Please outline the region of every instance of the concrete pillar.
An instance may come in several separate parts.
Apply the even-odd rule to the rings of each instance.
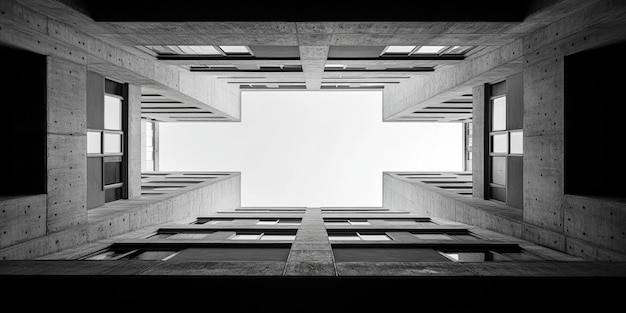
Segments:
[[[485,197],[485,156],[486,158],[485,150],[486,146],[485,137],[485,85],[481,85],[473,88],[473,116],[472,121],[473,125],[472,144],[472,161],[473,197],[484,199]]]
[[[47,158],[47,234],[52,233],[87,223],[86,174],[86,124],[87,119],[86,108],[86,78],[87,70],[85,65],[80,65],[64,59],[53,57],[47,57]]]
[[[327,57],[328,56],[329,46],[300,46],[300,56],[302,61],[302,65],[306,83],[308,90],[317,90],[321,89],[321,84]]]
[[[334,258],[323,220],[321,209],[316,208],[314,209],[307,209],[302,221],[289,255],[284,275],[335,276]]]
[[[127,152],[128,162],[128,198],[131,199],[141,197],[141,192],[142,146],[141,138],[142,134],[141,109],[141,86],[130,84],[128,86],[128,97],[127,101],[128,109],[128,148]]]

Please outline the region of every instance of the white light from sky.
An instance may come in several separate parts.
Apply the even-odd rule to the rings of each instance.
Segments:
[[[160,123],[160,171],[234,171],[242,174],[241,207],[382,207],[382,172],[387,171],[462,171],[462,123],[382,122],[382,91],[242,91],[242,122],[190,123]]]

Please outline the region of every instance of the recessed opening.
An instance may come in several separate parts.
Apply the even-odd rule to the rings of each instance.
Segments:
[[[565,57],[565,117],[564,121],[565,135],[565,193],[570,194],[611,198],[620,201],[626,201],[622,179],[626,174],[623,154],[609,149],[623,142],[626,134],[626,125],[623,121],[626,111],[620,90],[624,88],[622,79],[615,78],[614,74],[626,72],[626,41],[618,44],[576,53]],[[610,66],[601,66],[597,60],[610,60]],[[544,160],[553,157],[546,154]],[[546,129],[554,124],[545,124]]]

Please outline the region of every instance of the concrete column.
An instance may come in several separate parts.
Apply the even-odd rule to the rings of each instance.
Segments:
[[[128,198],[131,199],[140,197],[141,195],[142,144],[141,139],[142,134],[141,109],[141,86],[130,84],[128,86],[128,97],[127,101],[128,107],[128,150],[126,151],[128,159]]]
[[[80,65],[64,59],[53,57],[47,57],[47,158],[47,233],[49,234],[87,223],[86,174],[86,126],[87,122],[86,97],[86,78],[87,70],[85,65]]]
[[[328,56],[329,46],[300,46],[300,56],[302,61],[302,65],[306,83],[308,90],[317,90],[321,89],[321,84],[327,57]]]
[[[485,131],[485,85],[480,85],[472,89],[473,99],[473,116],[472,121],[473,125],[472,144],[472,161],[473,197],[484,199],[485,197],[485,156],[486,158],[485,149],[486,145],[484,137]]]
[[[335,276],[334,258],[331,247],[323,221],[321,209],[317,208],[315,209],[307,209],[291,249],[287,262],[284,275],[290,275]]]

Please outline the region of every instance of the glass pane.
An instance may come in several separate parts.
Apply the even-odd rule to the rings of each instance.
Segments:
[[[149,172],[154,171],[154,164],[152,162],[148,162],[146,165],[146,171]]]
[[[295,239],[295,235],[263,235],[260,240],[277,240],[290,241],[294,241]]]
[[[411,52],[415,47],[416,46],[388,46],[386,50],[385,49],[385,53],[402,53],[407,54]]]
[[[228,54],[232,53],[235,54],[248,54],[250,53],[247,47],[245,46],[220,46],[221,50]]]
[[[328,237],[330,241],[360,241],[361,239],[361,238],[355,235],[329,235]]]
[[[457,262],[484,262],[485,260],[485,253],[481,252],[460,252],[456,253],[444,253],[444,255]]]
[[[122,188],[121,187],[119,188],[106,189],[105,191],[105,201],[106,203],[122,199]]]
[[[105,95],[104,110],[104,128],[112,130],[121,130],[122,122],[122,104],[121,99],[116,97]]]
[[[447,48],[449,46],[422,46],[414,53],[419,54],[436,54]]]
[[[415,237],[422,240],[452,240],[454,239],[449,236],[444,234],[414,234]]]
[[[87,153],[101,153],[101,133],[99,132],[88,132],[87,135]]]
[[[510,153],[518,154],[522,154],[523,152],[523,131],[518,131],[520,132],[511,132],[510,135]]]
[[[238,234],[233,237],[232,240],[255,240],[259,239],[260,235],[261,234]]]
[[[392,239],[387,236],[388,235],[380,234],[361,234],[360,236],[362,240],[373,241],[387,241]]]
[[[492,100],[492,131],[502,130],[506,130],[506,96],[500,97]]]
[[[491,182],[497,184],[505,186],[506,184],[506,157],[491,157]]]
[[[492,152],[497,153],[508,153],[508,134],[504,133],[506,134],[501,134],[493,135],[492,138]]]
[[[471,46],[454,46],[449,50],[444,53],[446,54],[463,54],[473,47]]]
[[[122,182],[122,163],[120,162],[105,162],[104,165],[104,179],[105,185],[120,183]]]
[[[499,201],[506,202],[506,188],[495,187],[491,187],[490,190],[490,195],[491,199],[494,199]]]
[[[107,153],[121,153],[122,151],[122,134],[117,134],[105,133],[104,136],[104,152]]]
[[[146,148],[146,160],[148,161],[153,161],[153,148],[148,146]],[[147,162],[149,163],[151,162]]]

